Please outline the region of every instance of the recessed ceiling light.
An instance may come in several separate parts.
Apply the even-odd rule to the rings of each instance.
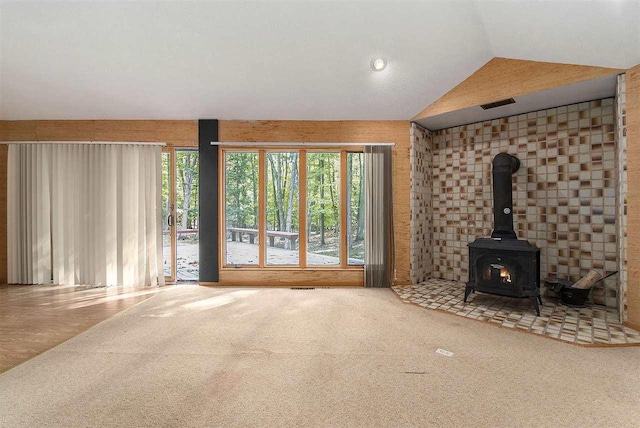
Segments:
[[[371,66],[372,70],[377,71],[381,71],[385,69],[387,64],[387,62],[384,58],[380,57],[373,57],[371,61]]]

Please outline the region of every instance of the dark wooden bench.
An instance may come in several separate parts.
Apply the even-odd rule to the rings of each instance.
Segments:
[[[238,228],[232,228],[228,227],[227,231],[231,233],[231,240],[235,242],[243,242],[243,235],[248,235],[250,244],[255,244],[255,238],[258,234],[258,229]],[[267,231],[266,234],[269,239],[269,244],[271,247],[275,247],[275,237],[281,237],[289,240],[291,249],[296,249],[296,244],[299,234],[296,232],[272,231]]]
[[[296,247],[296,243],[299,234],[296,232],[271,231],[270,231],[267,231],[267,236],[269,239],[270,246],[273,247],[275,246],[275,237],[280,237],[288,239],[290,242],[290,249],[295,251]]]
[[[259,234],[257,229],[239,228],[229,228],[228,226],[227,231],[231,233],[231,240],[234,241],[243,242],[243,235],[245,234],[249,235],[249,242],[254,245],[255,241],[255,237]]]

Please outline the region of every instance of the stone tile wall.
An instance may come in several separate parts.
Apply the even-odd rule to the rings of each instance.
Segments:
[[[619,297],[620,319],[627,322],[627,258],[626,254],[627,240],[627,168],[626,161],[627,157],[626,152],[627,145],[626,130],[626,78],[625,74],[620,74],[618,78],[615,103],[616,107],[617,158],[618,186],[618,225],[619,275]]]
[[[609,98],[441,130],[433,133],[433,236],[433,277],[461,281],[468,280],[468,243],[479,237],[489,236],[493,228],[491,160],[497,153],[506,152],[518,156],[522,168],[513,176],[514,226],[519,238],[528,240],[541,249],[541,277],[558,276],[576,281],[591,268],[613,271],[618,269],[616,150],[614,118],[614,98]],[[592,296],[595,303],[618,307],[618,279],[614,277],[595,288]]]
[[[432,220],[433,215],[432,208],[432,137],[430,132],[415,124],[411,124],[411,147],[410,152],[411,170],[411,279],[413,284],[421,283],[432,276],[433,270],[433,259],[431,238],[433,225]]]

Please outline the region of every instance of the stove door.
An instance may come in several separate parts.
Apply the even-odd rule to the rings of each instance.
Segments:
[[[519,297],[523,296],[522,284],[523,272],[521,262],[515,257],[504,255],[498,255],[497,254],[482,254],[477,257],[475,262],[476,278],[476,290],[507,296],[514,296]]]

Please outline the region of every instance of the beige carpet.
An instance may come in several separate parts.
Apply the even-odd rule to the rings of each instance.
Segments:
[[[532,426],[635,426],[640,418],[640,348],[587,349],[503,329],[404,304],[389,290],[357,289],[221,289],[181,285],[164,292],[100,324],[81,335],[5,373],[0,376],[0,427],[56,426],[179,427],[204,426],[451,426]],[[450,357],[435,353],[438,347],[455,353]]]

